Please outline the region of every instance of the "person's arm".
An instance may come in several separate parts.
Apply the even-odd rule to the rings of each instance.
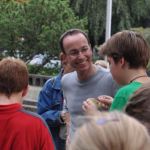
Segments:
[[[52,80],[49,80],[44,86],[42,90],[40,91],[38,99],[37,111],[48,124],[48,125],[52,126],[56,126],[61,124],[65,124],[64,123],[60,117],[61,112],[60,107],[62,107],[62,102],[61,102],[62,98],[61,91],[54,91],[52,88]],[[61,100],[57,100],[57,103],[55,99],[53,99],[54,97],[54,93],[52,92],[55,92],[55,98],[57,98],[61,99]]]

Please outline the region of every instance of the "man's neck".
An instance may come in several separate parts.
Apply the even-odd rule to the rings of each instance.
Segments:
[[[89,70],[88,70],[84,72],[77,73],[78,75],[78,77],[80,81],[84,81],[87,80],[95,74],[96,74],[97,69],[95,65],[93,63],[91,67]]]

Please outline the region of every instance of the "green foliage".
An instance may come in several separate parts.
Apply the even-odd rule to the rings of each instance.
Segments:
[[[144,26],[143,19],[149,19],[150,4],[150,0],[132,0],[114,0],[113,3],[113,10],[112,21],[112,25],[115,25],[112,27],[112,31],[113,33],[120,30],[125,29],[130,29],[132,27]]]
[[[150,0],[112,0],[112,34],[121,30],[125,29],[129,29],[132,27],[145,26],[145,22],[149,21],[150,23],[150,14],[149,16],[150,8]],[[106,4],[107,0],[70,0],[70,4],[73,9],[77,15],[81,18],[86,17],[88,18],[88,24],[89,36],[93,46],[101,43],[104,41],[104,37],[106,17]]]
[[[131,28],[132,31],[134,31],[138,32],[143,35],[143,36],[145,39],[149,44],[150,46],[150,28],[147,28],[140,27],[136,28]]]
[[[21,58],[25,60],[29,59],[31,57],[37,53],[45,53],[49,56],[54,56],[59,54],[59,43],[58,45],[60,35],[65,31],[70,28],[78,28],[85,29],[86,19],[80,19],[74,15],[73,11],[69,7],[68,0],[33,0],[29,0],[25,3],[20,3],[13,1],[8,2],[4,1],[0,1],[0,37],[1,35],[0,42],[0,48],[4,50],[5,49],[9,51],[8,55],[13,56],[15,55],[15,51],[19,48]]]
[[[34,74],[46,75],[50,76],[54,76],[58,74],[60,70],[60,68],[58,67],[52,68],[54,69],[48,68],[50,69],[46,68],[41,67],[43,66],[32,65],[28,65],[27,64],[29,73]]]
[[[141,27],[137,28],[131,28],[132,31],[134,31],[138,32],[143,35],[143,36],[145,39],[149,44],[150,46],[150,28],[146,28]],[[148,70],[150,70],[150,60],[147,67]]]
[[[97,45],[99,41],[101,35],[103,34],[105,26],[105,21],[106,1],[102,0],[84,0],[70,0],[70,4],[73,9],[77,15],[81,18],[87,17],[88,19],[88,28],[90,40],[92,44],[92,46]]]

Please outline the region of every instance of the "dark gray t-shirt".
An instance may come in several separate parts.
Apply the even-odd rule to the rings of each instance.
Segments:
[[[109,71],[105,69],[101,68],[98,67],[97,70],[96,74],[91,77],[88,80],[84,81],[79,81],[77,75],[76,71],[67,74],[63,76],[62,81],[62,86],[63,90],[64,98],[66,101],[64,108],[68,107],[67,108],[69,112],[71,117],[70,132],[70,136],[71,140],[76,129],[79,125],[80,124],[79,117],[84,115],[84,112],[82,108],[82,103],[88,98],[95,98],[101,95],[108,95],[114,97],[115,94],[118,88],[111,75]]]

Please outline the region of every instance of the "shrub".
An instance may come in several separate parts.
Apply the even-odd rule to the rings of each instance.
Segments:
[[[60,68],[59,67],[51,68],[45,68],[41,66],[33,65],[27,65],[28,67],[29,73],[34,74],[46,75],[50,76],[54,76],[58,74],[60,70]]]

